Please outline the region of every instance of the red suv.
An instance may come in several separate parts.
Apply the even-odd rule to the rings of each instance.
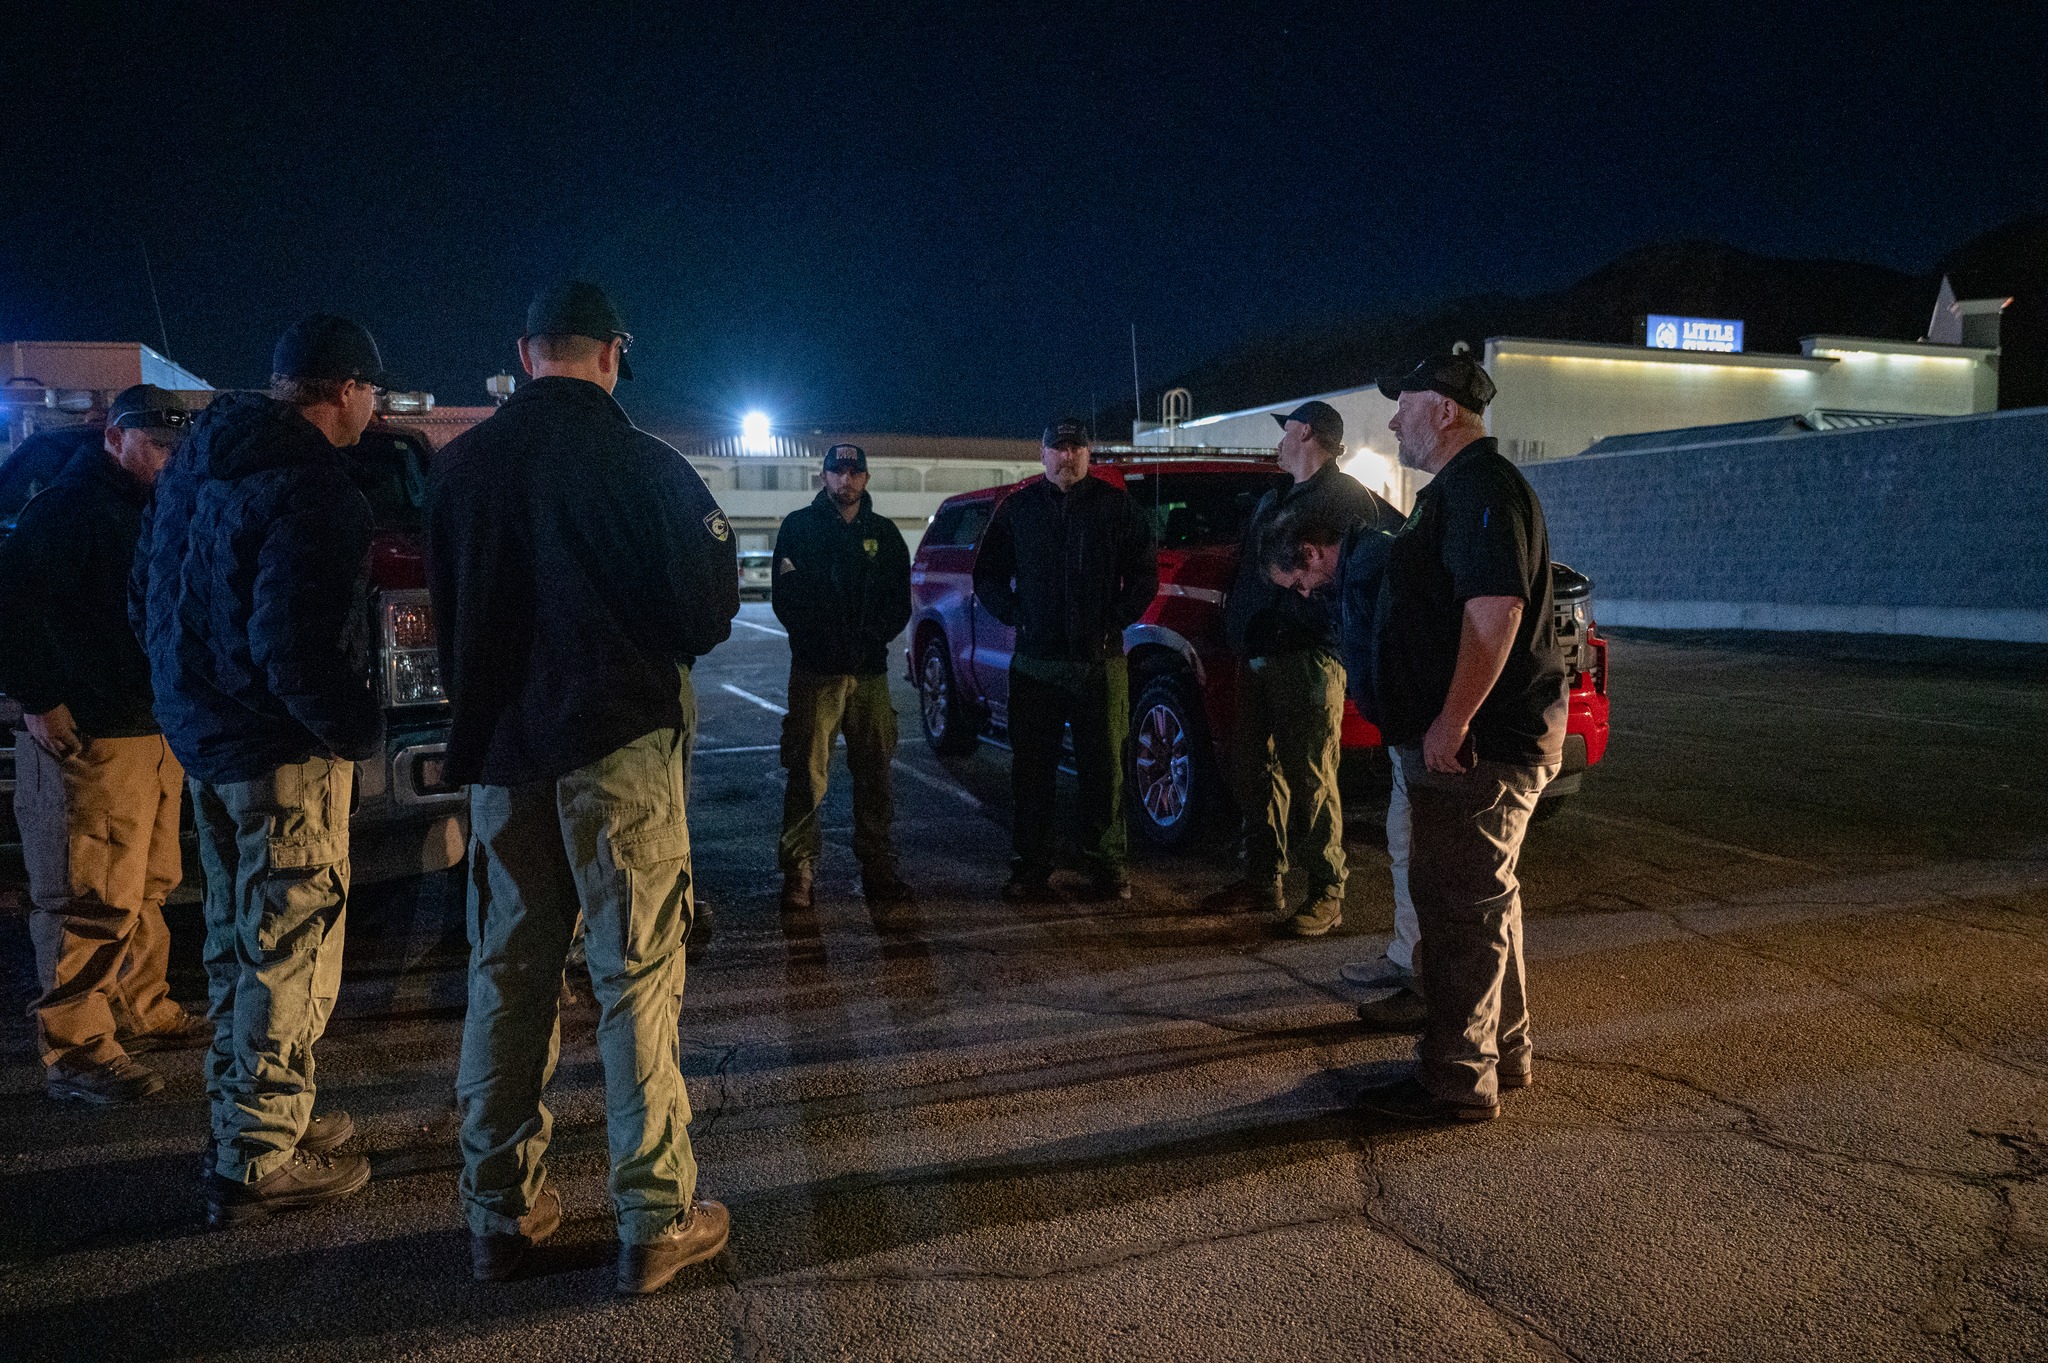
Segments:
[[[1133,830],[1154,846],[1177,846],[1193,836],[1209,811],[1227,803],[1223,762],[1235,714],[1236,663],[1224,644],[1223,603],[1236,574],[1240,537],[1261,494],[1289,480],[1270,454],[1099,449],[1091,474],[1124,487],[1150,515],[1158,546],[1159,592],[1141,620],[1124,632],[1133,694],[1127,780]],[[940,753],[969,751],[985,734],[1004,730],[1013,631],[978,606],[971,581],[977,546],[995,507],[1020,483],[958,495],[942,503],[919,544],[911,569],[914,612],[907,636],[907,675],[919,691],[921,719],[928,742]],[[1562,565],[1552,565],[1557,625],[1569,668],[1571,693],[1563,773],[1545,792],[1546,801],[1572,794],[1605,750],[1608,735],[1607,644],[1594,632],[1588,579]],[[1348,756],[1380,747],[1380,733],[1347,703],[1342,742]]]

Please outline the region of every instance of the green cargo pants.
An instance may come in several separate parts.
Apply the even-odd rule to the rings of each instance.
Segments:
[[[1121,656],[1091,664],[1013,658],[1009,676],[1008,731],[1012,750],[1013,836],[1017,871],[1041,879],[1053,870],[1056,832],[1056,793],[1064,727],[1071,725],[1080,804],[1082,853],[1092,875],[1121,879],[1129,856],[1122,788],[1130,708],[1127,661]]]
[[[893,869],[897,858],[892,842],[893,796],[890,768],[898,741],[897,722],[885,673],[868,676],[816,674],[791,668],[788,685],[788,708],[781,734],[781,762],[788,774],[779,847],[780,867],[785,871],[817,859],[821,848],[818,812],[826,793],[835,738],[844,732],[853,799],[853,851],[862,868]]]
[[[1338,783],[1345,686],[1344,667],[1330,652],[1317,648],[1252,659],[1240,674],[1236,752],[1239,796],[1243,813],[1243,860],[1246,879],[1260,883],[1282,878],[1293,860],[1305,874],[1311,899],[1326,891],[1342,894],[1346,878],[1342,814]],[[1298,820],[1304,836],[1290,847],[1290,826]]]
[[[349,818],[354,765],[344,760],[317,755],[245,783],[191,783],[206,890],[204,960],[215,1036],[202,1067],[218,1149],[216,1172],[232,1181],[252,1184],[288,1162],[311,1117],[315,1094],[313,1049],[333,1012],[341,974],[349,877]]]
[[[697,1170],[687,1130],[691,1112],[678,1060],[680,997],[684,988],[686,936],[693,910],[685,772],[696,719],[687,669],[682,673],[683,728],[656,730],[561,778],[509,787],[470,787],[468,1004],[457,1083],[464,1165],[459,1187],[470,1229],[477,1234],[514,1232],[545,1186],[544,1158],[553,1122],[542,1095],[559,1058],[559,997],[574,924],[581,912],[594,994],[601,1010],[596,1037],[604,1071],[612,1198],[622,1241],[650,1243],[694,1203]]]

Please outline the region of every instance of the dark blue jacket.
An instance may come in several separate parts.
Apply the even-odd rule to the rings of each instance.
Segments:
[[[255,779],[281,766],[323,753],[360,762],[381,752],[383,717],[370,683],[368,583],[372,511],[333,444],[294,408],[254,394],[228,394],[208,407],[160,477],[138,548],[130,601],[150,659],[156,714],[172,749],[193,778],[214,784]]]
[[[888,645],[908,624],[912,611],[909,551],[896,524],[872,511],[872,498],[864,492],[857,517],[849,523],[823,488],[809,505],[786,515],[779,529],[774,552],[772,609],[788,631],[793,667],[816,674],[870,676],[886,672]]]
[[[736,553],[730,526],[700,477],[674,448],[635,427],[619,404],[597,383],[551,375],[522,386],[493,416],[452,442],[433,462],[427,517],[428,575],[451,718],[447,773],[453,782],[508,786],[561,777],[649,733],[683,723],[680,667],[727,639],[739,605]]]

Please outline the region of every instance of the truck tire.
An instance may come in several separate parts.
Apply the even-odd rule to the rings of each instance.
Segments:
[[[955,684],[947,646],[943,635],[934,635],[923,640],[919,647],[917,677],[920,717],[927,742],[935,753],[946,755],[962,754],[973,750],[979,738],[980,720]]]
[[[1132,709],[1126,777],[1130,823],[1141,841],[1156,848],[1176,848],[1191,841],[1222,794],[1197,690],[1183,674],[1161,671],[1144,680]]]

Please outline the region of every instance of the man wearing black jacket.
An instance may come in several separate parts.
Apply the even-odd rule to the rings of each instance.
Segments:
[[[1342,415],[1323,401],[1310,401],[1277,420],[1283,427],[1277,455],[1293,484],[1265,494],[1247,526],[1237,577],[1226,606],[1226,638],[1241,660],[1234,753],[1243,818],[1242,879],[1207,900],[1209,907],[1282,910],[1282,880],[1293,860],[1307,878],[1306,894],[1285,928],[1298,936],[1322,936],[1341,923],[1347,869],[1342,843],[1343,820],[1338,782],[1345,679],[1330,611],[1322,600],[1278,589],[1263,568],[1263,538],[1282,509],[1299,512],[1305,503],[1326,507],[1351,523],[1392,529],[1401,519],[1385,501],[1337,467],[1344,448]],[[1303,827],[1300,841],[1290,838],[1295,823]]]
[[[433,465],[427,520],[428,576],[451,715],[449,777],[470,784],[470,987],[457,1085],[464,1166],[460,1182],[476,1278],[503,1281],[561,1222],[561,1202],[544,1165],[551,1120],[541,1098],[558,1056],[560,987],[579,911],[599,1014],[621,1293],[651,1292],[726,1243],[727,1209],[697,1196],[688,1101],[676,1054],[686,935],[693,912],[685,791],[696,714],[690,667],[729,634],[739,601],[733,532],[699,476],[673,448],[636,428],[613,396],[631,340],[608,297],[596,285],[568,279],[541,291],[530,306],[519,356],[532,378],[494,416],[450,444]]]
[[[202,1044],[212,1028],[170,999],[166,983],[169,937],[160,908],[182,877],[178,832],[184,774],[153,715],[148,663],[127,619],[127,588],[146,502],[164,464],[191,421],[172,393],[139,384],[113,400],[102,447],[81,449],[46,491],[29,501],[0,556],[0,683],[23,707],[14,804],[30,880],[30,929],[42,992],[31,1008],[51,1096],[105,1104],[135,1101],[162,1088],[162,1078],[129,1055],[152,1046]]]
[[[1083,851],[1093,891],[1106,898],[1129,898],[1126,825],[1122,803],[1123,748],[1129,729],[1128,677],[1121,632],[1140,617],[1157,592],[1157,564],[1151,527],[1124,489],[1088,475],[1091,441],[1085,424],[1070,417],[1045,428],[1041,451],[1046,477],[1032,480],[997,505],[973,569],[976,598],[995,618],[1017,630],[1009,677],[1008,731],[1012,750],[1015,861],[1004,897],[1028,902],[1048,898],[1054,857],[1055,799],[1064,727],[1072,726],[1083,826]]]
[[[216,1226],[349,1195],[369,1181],[368,1160],[336,1150],[354,1131],[345,1112],[314,1117],[314,1047],[323,1033],[338,993],[349,882],[349,815],[354,765],[382,752],[382,713],[370,685],[367,592],[373,517],[339,450],[357,442],[373,415],[376,389],[387,382],[370,333],[347,319],[319,314],[288,329],[272,354],[272,396],[228,394],[209,405],[159,480],[137,556],[130,609],[143,615],[158,719],[191,781],[207,888],[205,957],[215,1035],[205,1068],[214,1143],[207,1216]]]
[[[891,834],[893,803],[890,768],[897,741],[897,718],[888,692],[886,649],[912,615],[909,551],[898,528],[872,510],[865,450],[854,444],[835,444],[825,453],[824,486],[812,503],[783,519],[774,549],[773,610],[788,632],[792,660],[780,756],[788,776],[779,844],[783,909],[797,911],[812,908],[815,867],[821,844],[817,815],[826,791],[834,740],[843,730],[852,785],[854,820],[853,845],[867,902],[878,910],[907,904],[914,897],[899,872]]]

